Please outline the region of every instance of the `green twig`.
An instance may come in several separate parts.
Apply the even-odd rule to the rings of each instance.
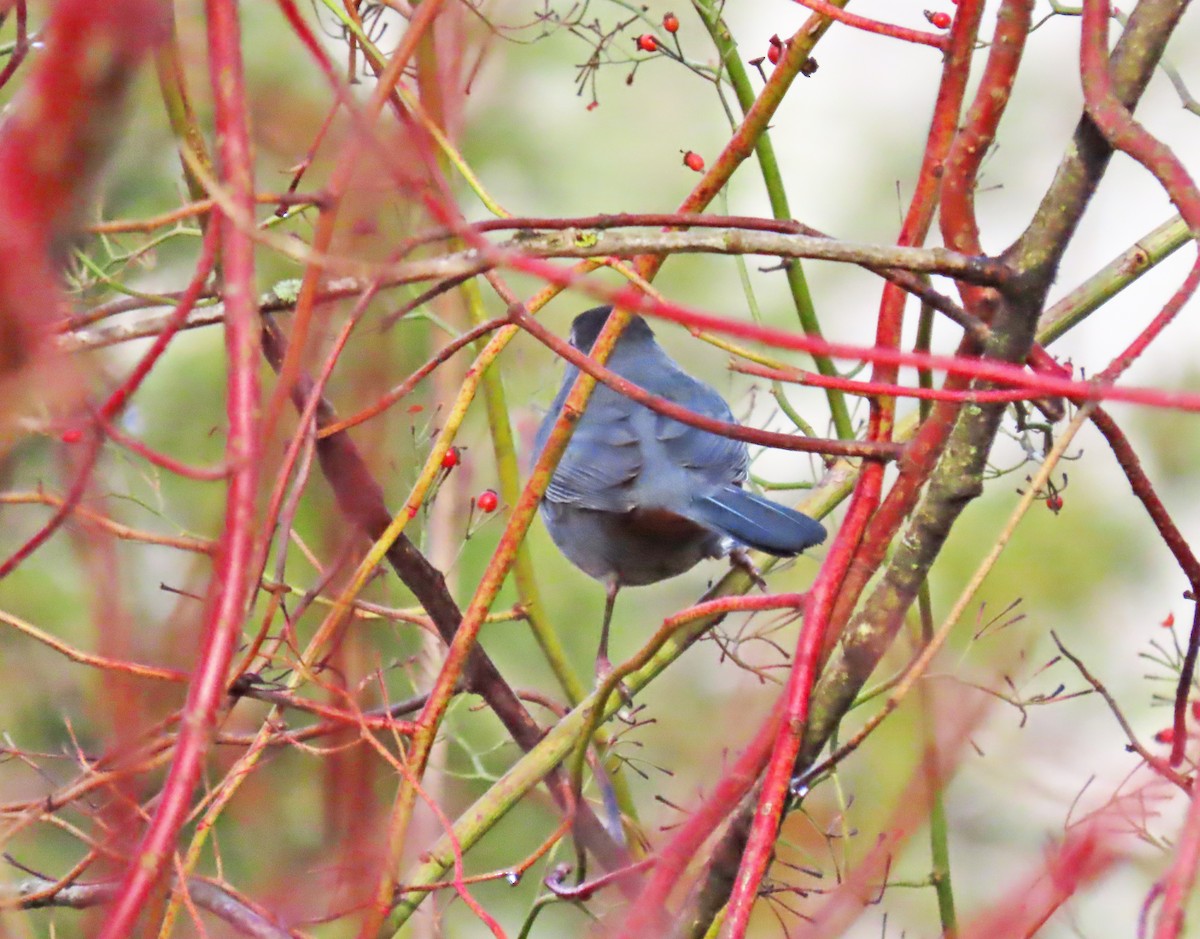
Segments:
[[[755,95],[732,35],[720,17],[718,6],[711,0],[694,0],[694,7],[707,28],[727,72],[743,113],[748,113],[755,101]],[[764,180],[773,216],[777,219],[792,218],[781,173],[769,135],[764,129],[755,142],[755,151]],[[784,262],[784,270],[802,328],[806,334],[819,337],[822,333],[802,265],[797,259]],[[843,392],[828,388],[826,392],[835,433],[843,439],[853,439],[854,429]],[[826,376],[836,376],[838,371],[828,356],[814,356],[814,364],[819,373]]]
[[[934,716],[934,706],[927,684],[919,681],[916,691],[925,737],[923,760],[927,782],[930,788],[930,824],[931,882],[936,894],[943,938],[954,939],[957,935],[957,922],[951,878],[949,847],[949,833],[943,794],[944,781],[940,768]],[[918,595],[918,610],[920,621],[922,643],[927,644],[934,638],[934,625],[929,587],[927,579],[922,585]]]

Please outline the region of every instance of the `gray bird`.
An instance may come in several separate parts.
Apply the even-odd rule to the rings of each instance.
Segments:
[[[807,516],[742,489],[749,460],[747,444],[695,428],[657,413],[598,383],[544,495],[540,510],[553,541],[572,563],[606,586],[606,604],[596,670],[602,676],[612,669],[607,656],[608,632],[616,595],[622,586],[646,585],[686,572],[702,559],[743,554],[745,546],[779,556],[793,556],[825,540],[825,527]],[[718,391],[685,373],[656,343],[652,329],[635,315],[622,334],[606,364],[610,370],[652,394],[678,404],[699,415],[726,421],[735,419]],[[572,323],[570,343],[588,354],[613,308],[606,306],[582,312]],[[554,402],[538,431],[534,446],[540,454],[579,371],[570,365]]]

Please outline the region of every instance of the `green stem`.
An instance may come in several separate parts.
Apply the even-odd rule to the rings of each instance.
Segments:
[[[726,70],[744,115],[755,103],[755,94],[731,33],[725,25],[713,0],[693,0],[694,6],[709,32]],[[782,177],[769,134],[764,130],[755,141],[755,150],[763,177],[773,215],[776,219],[787,220],[792,218]],[[809,336],[822,337],[822,332],[802,266],[798,260],[789,260],[784,266],[787,280],[802,328]],[[845,398],[841,391],[827,388],[826,393],[836,434],[843,439],[853,439],[854,430]],[[837,370],[828,356],[814,356],[814,365],[819,373],[825,376],[837,376]]]
[[[1039,321],[1039,337],[1045,345],[1054,341],[1191,239],[1187,226],[1181,217],[1175,216],[1149,233],[1044,312]]]
[[[923,303],[920,310],[916,340],[914,346],[914,351],[924,353],[931,352],[931,345],[934,311],[928,304]],[[918,371],[918,385],[923,389],[932,389],[934,385],[932,370],[921,367]],[[923,399],[919,403],[918,410],[920,419],[923,423],[929,416],[932,410],[932,401]]]
[[[933,714],[933,705],[926,683],[918,682],[917,693],[926,737],[923,756],[924,767],[930,790],[930,825],[931,881],[935,891],[944,939],[954,939],[957,935],[957,922],[951,876],[948,827],[943,796],[945,781],[941,776]],[[927,643],[933,640],[934,625],[928,580],[922,584],[918,594],[918,610],[920,619],[922,643]]]
[[[169,35],[156,49],[154,59],[158,80],[170,125],[180,147],[190,150],[208,170],[213,168],[205,140],[187,94],[172,3],[163,4],[164,13],[169,19]],[[182,170],[190,198],[194,201],[201,201],[209,196],[203,183],[192,170],[186,159],[182,159]],[[200,217],[201,227],[206,226],[208,215]]]

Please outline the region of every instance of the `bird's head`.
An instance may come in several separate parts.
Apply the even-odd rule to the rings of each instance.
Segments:
[[[586,311],[578,315],[572,323],[569,339],[571,345],[584,352],[590,352],[599,334],[612,310],[612,306],[601,306]],[[623,332],[620,341],[622,345],[632,342],[653,340],[654,333],[644,319],[635,315]]]

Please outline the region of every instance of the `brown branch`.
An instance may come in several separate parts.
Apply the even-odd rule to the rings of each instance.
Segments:
[[[115,897],[120,884],[115,880],[83,883],[78,882],[57,886],[55,881],[31,874],[20,881],[0,885],[0,906],[20,909],[65,908],[81,910],[109,904]],[[264,912],[257,910],[227,890],[206,880],[192,878],[187,881],[186,890],[197,905],[218,917],[242,935],[258,939],[295,939],[295,933],[272,922]],[[24,897],[36,896],[27,902]]]

